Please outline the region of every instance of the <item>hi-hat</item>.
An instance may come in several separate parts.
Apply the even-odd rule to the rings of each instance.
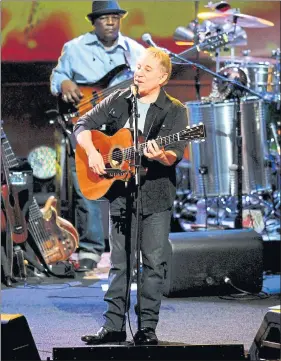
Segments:
[[[224,24],[228,22],[235,23],[236,21],[236,24],[242,27],[255,28],[262,28],[267,27],[274,26],[274,23],[267,20],[249,15],[243,14],[236,12],[232,9],[222,13],[218,12],[206,12],[200,13],[198,14],[198,18],[202,20],[210,20],[215,23],[220,24]]]

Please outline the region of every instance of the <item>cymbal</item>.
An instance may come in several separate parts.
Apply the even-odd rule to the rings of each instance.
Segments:
[[[263,28],[267,27],[274,26],[274,23],[267,20],[249,15],[238,13],[234,11],[232,9],[222,13],[216,12],[206,12],[200,13],[198,14],[198,18],[202,20],[210,20],[215,23],[219,24],[223,24],[229,22],[233,23],[235,18],[237,18],[237,25],[242,26],[240,27],[257,28]]]
[[[272,58],[253,57],[249,56],[233,56],[235,57],[229,56],[219,56],[219,59],[217,59],[221,62],[231,62],[235,64],[237,63],[241,64],[254,63],[264,63],[273,64],[273,65],[277,63],[277,60]],[[217,58],[213,57],[213,60],[216,61],[216,59]]]

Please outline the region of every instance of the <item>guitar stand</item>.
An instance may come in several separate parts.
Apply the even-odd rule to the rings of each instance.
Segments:
[[[1,245],[1,268],[2,268],[4,284],[8,287],[12,287],[12,278],[13,280],[11,273],[9,269],[9,262],[5,251],[4,246]]]

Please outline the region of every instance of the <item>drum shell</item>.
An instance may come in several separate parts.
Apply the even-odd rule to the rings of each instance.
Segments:
[[[232,176],[237,173],[234,171],[230,172],[229,167],[233,164],[237,164],[236,124],[237,110],[237,103],[234,101],[226,101],[217,103],[186,102],[190,125],[196,125],[201,122],[206,126],[206,141],[202,143],[190,143],[190,152],[191,166],[190,170],[191,184],[191,190],[196,196],[201,197],[207,196],[212,197],[219,196],[234,195],[231,189],[231,184]],[[243,194],[271,189],[270,178],[270,170],[267,165],[267,161],[269,157],[268,150],[264,109],[264,105],[263,101],[254,99],[250,100],[241,99],[241,131],[243,144],[242,147],[242,158],[243,168],[242,172],[243,184],[242,188]],[[201,175],[199,172],[200,167],[207,167],[207,174]]]
[[[247,86],[254,91],[260,93],[274,93],[279,91],[280,87],[280,78],[276,65],[265,62],[239,62],[235,61],[230,63],[226,61],[223,67],[229,68],[230,67],[237,67],[244,71],[247,77],[247,82],[248,80]]]

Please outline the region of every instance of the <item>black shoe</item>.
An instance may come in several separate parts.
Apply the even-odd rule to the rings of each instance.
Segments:
[[[134,335],[134,341],[136,345],[157,345],[158,343],[158,339],[155,333],[155,330],[151,328],[145,327],[147,328],[143,328]]]
[[[79,261],[79,268],[75,271],[80,272],[92,271],[95,267],[96,269],[97,265],[96,261],[86,258],[84,258]]]
[[[100,344],[122,342],[126,341],[126,332],[124,331],[113,331],[109,330],[104,327],[101,327],[99,331],[96,334],[92,335],[85,335],[81,337],[81,340],[86,343],[90,345],[91,344],[96,344],[94,345]]]

